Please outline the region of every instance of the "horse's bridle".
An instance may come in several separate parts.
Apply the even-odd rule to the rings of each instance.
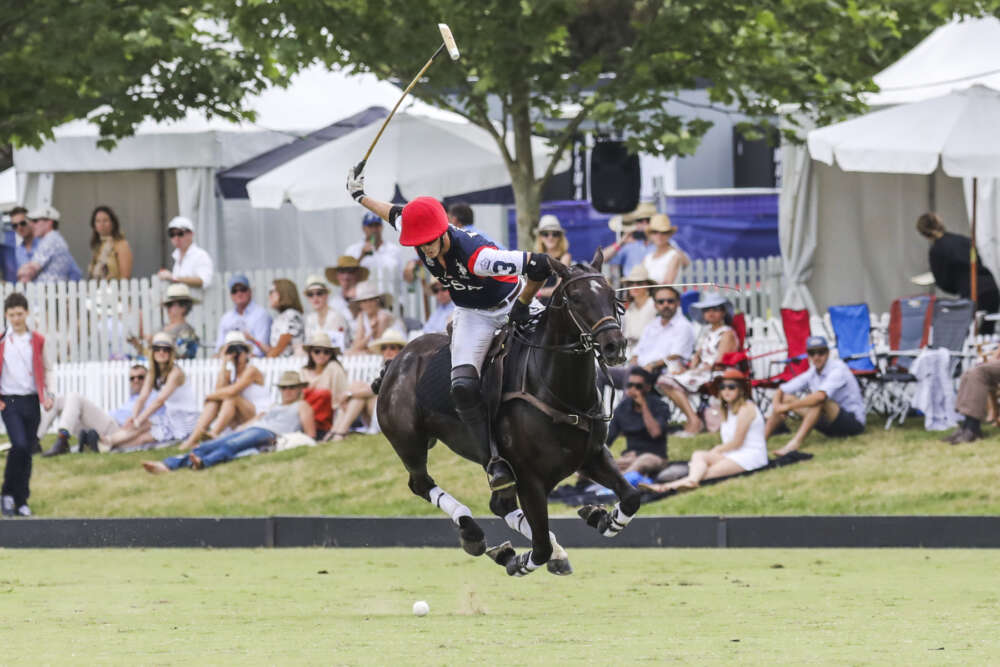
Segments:
[[[582,322],[570,303],[565,291],[567,286],[581,280],[598,278],[605,280],[602,274],[594,272],[573,276],[562,281],[558,286],[552,296],[548,308],[555,310],[565,309],[570,319],[579,331],[580,335],[578,342],[565,345],[545,346],[545,348],[554,351],[585,354],[592,351],[601,363],[605,363],[599,347],[595,343],[596,336],[605,331],[616,329],[622,331],[620,313],[616,310],[615,315],[606,315],[588,327]]]

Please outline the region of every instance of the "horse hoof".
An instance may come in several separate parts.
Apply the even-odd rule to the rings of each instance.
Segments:
[[[459,518],[460,539],[463,550],[470,555],[475,556],[479,556],[486,552],[485,536],[482,530],[470,516],[463,516]]]
[[[553,559],[548,560],[546,566],[549,573],[559,576],[565,576],[570,575],[574,572],[568,559]]]
[[[509,541],[506,541],[499,545],[486,549],[485,553],[495,562],[500,565],[506,567],[509,562],[516,557],[516,552]]]
[[[589,504],[578,509],[578,515],[590,526],[603,532],[600,527],[601,521],[607,514],[607,510],[600,506]]]
[[[508,576],[522,577],[531,573],[535,569],[528,567],[531,554],[530,550],[509,560],[505,565]]]

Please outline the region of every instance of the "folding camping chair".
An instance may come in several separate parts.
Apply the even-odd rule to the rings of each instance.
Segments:
[[[859,382],[867,411],[881,406],[879,380],[879,372],[875,362],[875,356],[871,338],[871,326],[870,311],[866,303],[848,305],[830,306],[828,311],[836,339],[836,346],[840,357],[848,366]]]
[[[888,416],[885,428],[889,429],[895,417],[904,420],[911,401],[907,395],[907,386],[917,381],[916,377],[909,372],[914,358],[913,351],[925,348],[928,344],[934,311],[933,306],[936,297],[930,295],[897,298],[891,305],[888,332],[888,351],[881,354],[885,359],[885,365],[881,372],[883,405]]]
[[[936,299],[930,307],[932,315],[929,338],[930,346],[948,349],[951,355],[950,375],[953,379],[959,375],[961,361],[968,356],[965,352],[966,341],[971,337],[975,312],[973,303],[967,299]],[[913,393],[905,388],[897,404],[890,414],[885,429],[890,427],[893,420],[897,418],[901,425],[912,407]],[[918,355],[921,349],[889,351],[889,355],[895,352],[898,358],[909,357],[908,369],[912,364],[912,359]],[[911,379],[909,383],[912,387],[917,379],[907,373]]]
[[[757,405],[764,413],[771,400],[770,391],[775,389],[781,384],[790,380],[808,369],[809,365],[806,353],[806,341],[811,334],[810,325],[810,316],[808,310],[781,309],[782,326],[787,348],[776,352],[785,352],[785,358],[771,361],[769,365],[771,370],[767,378],[751,379],[752,388]],[[779,365],[783,366],[780,371],[774,372],[775,367]]]

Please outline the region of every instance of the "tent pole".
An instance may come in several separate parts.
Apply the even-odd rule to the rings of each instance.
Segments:
[[[977,277],[977,257],[976,234],[977,212],[977,177],[973,177],[972,184],[972,209],[970,255],[970,293],[972,301],[974,305],[974,313],[978,308]],[[974,317],[974,335],[978,333],[977,319]]]

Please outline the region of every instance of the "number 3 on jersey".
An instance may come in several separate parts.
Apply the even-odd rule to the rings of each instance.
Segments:
[[[508,275],[517,273],[517,265],[511,262],[495,261],[492,266],[492,270],[494,274]]]

